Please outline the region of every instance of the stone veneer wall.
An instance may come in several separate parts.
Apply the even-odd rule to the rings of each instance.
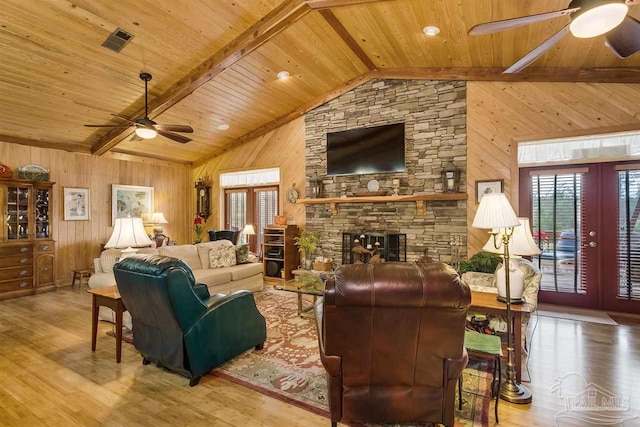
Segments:
[[[311,197],[309,183],[316,170],[323,179],[323,197],[339,197],[341,183],[347,183],[347,194],[366,191],[368,181],[375,178],[380,182],[380,188],[391,191],[393,179],[400,178],[400,194],[442,193],[441,171],[449,161],[462,170],[460,192],[466,188],[466,82],[410,80],[372,80],[307,113],[305,120],[306,129],[305,166],[307,197]],[[451,237],[458,236],[462,237],[461,258],[466,258],[467,201],[434,202],[427,202],[426,215],[416,215],[416,202],[338,204],[338,215],[333,215],[328,204],[306,204],[306,229],[319,233],[321,244],[317,254],[340,260],[343,231],[395,232],[407,234],[407,261],[416,261],[427,247],[429,255],[444,262],[452,262]],[[383,125],[405,121],[405,150],[406,172],[340,176],[327,176],[326,133],[357,128]]]

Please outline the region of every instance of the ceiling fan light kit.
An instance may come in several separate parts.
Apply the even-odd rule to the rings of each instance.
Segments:
[[[146,127],[137,127],[135,130],[136,135],[144,139],[152,139],[156,137],[157,136],[157,132],[153,127],[149,126],[144,126]]]
[[[623,2],[608,2],[610,3],[601,4],[588,9],[583,6],[581,9],[572,16],[572,21],[569,27],[573,36],[580,38],[590,38],[604,34],[621,24],[628,12],[628,6]]]

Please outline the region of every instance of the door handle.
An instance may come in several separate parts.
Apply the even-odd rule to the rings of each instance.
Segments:
[[[593,241],[588,243],[585,243],[581,246],[586,247],[597,247],[597,242]]]

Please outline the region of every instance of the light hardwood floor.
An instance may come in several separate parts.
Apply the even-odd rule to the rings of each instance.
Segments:
[[[112,327],[104,322],[100,327],[97,352],[90,352],[90,298],[84,288],[63,288],[56,292],[0,302],[0,425],[15,426],[135,425],[228,426],[330,426],[327,419],[211,375],[205,376],[197,387],[190,388],[186,379],[151,365],[142,366],[140,356],[131,345],[123,345],[122,364],[115,364],[114,340],[104,335]],[[533,405],[522,406],[500,402],[501,426],[520,426],[585,425],[578,423],[556,423],[554,415],[564,408],[564,402],[551,392],[556,377],[571,373],[583,374],[587,380],[631,398],[629,413],[640,415],[640,319],[614,317],[621,325],[613,326],[540,317],[533,341],[529,366],[532,382],[528,384],[534,395]],[[640,425],[637,419],[624,423],[625,427]],[[490,425],[495,422],[490,410]]]

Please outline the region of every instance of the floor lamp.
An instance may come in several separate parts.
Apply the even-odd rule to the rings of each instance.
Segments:
[[[519,220],[504,193],[490,193],[483,195],[472,224],[473,228],[492,229],[491,233],[494,247],[498,249],[502,248],[505,266],[509,266],[510,258],[510,240],[514,232],[514,228],[520,226]],[[514,340],[512,328],[511,299],[506,297],[507,333],[507,379],[502,384],[500,395],[501,399],[515,404],[525,404],[532,402],[532,395],[529,389],[522,385],[517,383],[514,359]],[[505,274],[506,295],[511,296],[509,274]],[[500,241],[498,235],[502,237]]]

